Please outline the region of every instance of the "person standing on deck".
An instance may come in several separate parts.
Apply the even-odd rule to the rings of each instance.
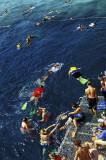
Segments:
[[[85,93],[87,102],[89,104],[89,108],[92,114],[93,114],[93,108],[94,110],[95,115],[97,118],[97,103],[98,97],[96,88],[93,88],[92,86],[92,82],[90,81],[87,83],[88,87],[89,88],[85,89]]]

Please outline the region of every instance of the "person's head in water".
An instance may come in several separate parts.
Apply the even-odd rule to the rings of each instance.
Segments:
[[[103,80],[103,75],[100,73],[98,76],[99,81],[100,80]]]
[[[7,11],[9,10],[5,9],[5,13],[7,13]]]
[[[40,85],[40,88],[44,88],[44,86],[42,85]]]
[[[92,81],[88,81],[87,86],[92,86],[93,85]]]
[[[74,143],[75,147],[80,147],[81,145],[81,140],[80,139],[76,139],[75,141],[74,139]]]
[[[42,115],[42,110],[37,110],[36,113],[38,115]]]
[[[24,122],[28,122],[26,121],[28,120],[25,116],[22,121]]]
[[[77,109],[78,108],[78,104],[76,103],[72,103],[72,107],[73,109]]]
[[[49,155],[50,158],[53,159],[57,159],[57,157],[55,153],[53,152],[52,151]]]
[[[47,21],[48,19],[47,18],[43,18],[43,21]]]
[[[42,129],[40,132],[41,135],[47,135],[47,130],[46,129]]]

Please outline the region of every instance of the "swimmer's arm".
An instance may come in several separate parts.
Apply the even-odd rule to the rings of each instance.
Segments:
[[[29,120],[26,121],[29,122],[33,119],[29,119]]]
[[[82,67],[78,68],[76,69],[78,70],[82,69],[80,68]]]
[[[50,126],[45,129],[47,130],[56,125],[57,124],[54,124]]]
[[[39,107],[39,109],[42,109],[40,110],[45,109],[47,108],[43,108]]]
[[[60,124],[59,122],[54,129],[47,135],[50,136],[51,136],[58,127]]]
[[[45,121],[44,120],[45,114],[42,114],[42,120],[38,120],[41,122]]]
[[[68,72],[69,77],[70,79],[71,71]]]
[[[74,114],[75,114],[79,113],[79,109],[77,109],[73,112],[70,112],[69,115]]]

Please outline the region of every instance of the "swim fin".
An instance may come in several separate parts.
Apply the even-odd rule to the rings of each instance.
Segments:
[[[88,81],[88,80],[84,78],[80,78],[79,81],[83,84],[87,83]]]
[[[22,107],[21,109],[24,110],[26,110],[27,106],[27,102],[25,102],[25,103]]]
[[[30,115],[32,115],[36,113],[36,110],[34,110],[30,112]]]

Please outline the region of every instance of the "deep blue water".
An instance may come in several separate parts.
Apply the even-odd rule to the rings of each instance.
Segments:
[[[100,91],[100,83],[97,79],[97,75],[102,71],[106,70],[106,56],[105,52],[106,48],[105,40],[106,14],[105,10],[106,6],[105,0],[73,0],[69,3],[64,3],[64,0],[49,0],[42,1],[40,0],[32,1],[34,0],[16,0],[12,1],[6,0],[2,1],[0,0],[0,14],[6,9],[10,10],[8,14],[4,14],[0,16],[0,26],[11,25],[9,28],[1,28],[0,31],[0,102],[0,152],[0,160],[19,160],[23,159],[30,160],[42,160],[42,149],[39,143],[39,130],[55,122],[55,118],[60,112],[71,111],[71,106],[72,102],[77,102],[82,95],[83,97],[86,85],[83,85],[71,77],[69,80],[68,73],[70,66],[82,67],[81,72],[85,78],[90,78],[97,89],[98,95],[102,95]],[[33,103],[29,104],[26,111],[21,110],[22,105],[29,99],[33,91],[37,86],[34,82],[36,79],[46,74],[51,64],[56,62],[59,62],[64,64],[60,70],[54,74],[46,81],[44,97],[39,101],[38,106],[43,107],[47,107],[48,111],[53,111],[54,115],[53,121],[47,124],[45,123],[40,124],[37,129],[36,134],[30,135],[29,134],[23,135],[20,131],[20,127],[23,116],[29,116],[30,108],[34,107]],[[57,10],[62,12],[50,21],[44,23],[39,26],[35,26],[27,21],[36,22],[40,22],[49,11]],[[58,141],[55,146],[49,148],[48,150],[57,149],[64,135],[65,130],[61,132],[57,131],[56,133]],[[87,26],[92,22],[96,22],[98,24],[93,28],[88,27],[82,31],[75,31],[79,24]],[[32,43],[30,46],[25,45],[26,39],[30,34],[36,35],[38,37],[31,39]],[[37,7],[29,13],[23,16],[22,15],[31,5]],[[23,48],[19,51],[17,51],[16,46],[20,42]],[[39,118],[36,114],[33,118],[33,123],[35,123]],[[73,20],[69,20],[72,16]],[[56,14],[54,13],[50,15]]]

